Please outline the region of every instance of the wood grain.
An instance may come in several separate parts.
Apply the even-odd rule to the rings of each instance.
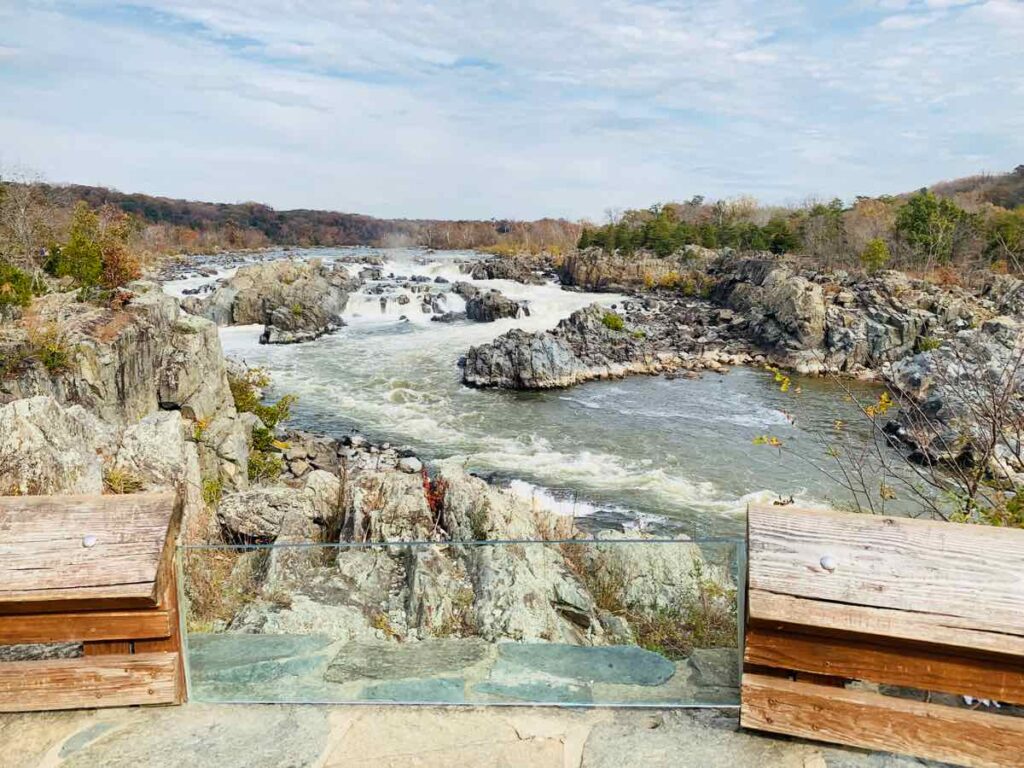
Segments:
[[[104,611],[69,613],[54,613],[23,615],[0,615],[0,645],[24,643],[40,643],[118,640],[130,640],[169,637],[171,633],[169,611],[161,609],[109,612]]]
[[[175,653],[148,653],[128,656],[100,656],[87,658],[26,662],[11,662],[0,664],[0,712],[11,712],[174,703],[177,699],[177,684],[180,655]]]
[[[924,758],[983,768],[1019,768],[1024,765],[1024,719],[894,698],[868,692],[831,688],[772,677],[744,674],[742,684],[741,726],[749,728],[878,750],[910,754]]]
[[[748,517],[749,543],[749,588],[793,597],[902,611],[943,621],[965,620],[974,630],[1024,636],[1024,530],[888,517],[774,507],[751,507]],[[826,553],[834,558],[838,565],[831,573],[821,566],[820,561]]]
[[[906,644],[901,648],[875,643],[858,638],[826,638],[813,635],[755,627],[750,627],[746,636],[744,663],[774,667],[834,677],[868,681],[997,700],[1001,702],[1024,704],[1024,660],[1016,658],[976,659],[949,652],[938,652],[919,645]]]
[[[750,590],[748,594],[748,617],[750,624],[807,631],[811,629],[823,635],[841,635],[851,633],[870,638],[892,641],[910,641],[955,648],[972,655],[1011,655],[1024,657],[1024,638],[1017,634],[986,631],[973,628],[969,619],[863,606],[850,605],[777,594],[760,590]]]
[[[0,614],[101,609],[154,607],[157,603],[158,591],[157,578],[159,564],[165,549],[169,531],[179,511],[174,493],[152,493],[127,495],[95,496],[0,497]],[[82,546],[84,536],[95,536],[97,541],[93,547]]]
[[[170,621],[170,634],[165,637],[137,641],[133,645],[133,652],[138,653],[171,651],[180,653],[184,657],[179,610],[179,588],[174,556],[172,552],[165,559],[162,565],[160,578],[161,588],[160,605],[168,610]],[[179,665],[175,704],[185,703],[187,697],[187,688],[184,665]]]

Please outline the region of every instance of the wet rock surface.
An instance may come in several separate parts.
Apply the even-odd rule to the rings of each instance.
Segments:
[[[496,290],[489,290],[485,291],[478,291],[466,299],[466,315],[468,319],[480,322],[491,322],[504,318],[515,318],[529,315],[529,309],[526,302],[512,300]]]
[[[466,355],[462,374],[463,382],[469,386],[517,389],[543,389],[567,387],[594,379],[618,378],[631,374],[653,374],[687,370],[722,370],[725,365],[752,362],[751,347],[735,334],[731,315],[720,313],[705,302],[679,299],[642,301],[630,299],[612,309],[595,304],[573,313],[550,331],[535,333],[514,329],[487,344],[471,348]]]
[[[350,294],[362,284],[361,278],[352,278],[343,264],[326,265],[318,260],[279,260],[241,267],[234,275],[222,281],[210,295],[185,298],[181,305],[187,312],[207,318],[219,325],[237,325],[264,324],[261,343],[295,343],[311,340],[337,329],[343,324],[342,315]]]

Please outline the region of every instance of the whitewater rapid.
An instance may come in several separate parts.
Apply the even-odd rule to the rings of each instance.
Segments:
[[[737,370],[725,376],[710,374],[698,381],[637,377],[611,382],[594,382],[569,390],[532,393],[467,389],[460,384],[459,358],[469,349],[516,327],[531,331],[549,329],[577,309],[595,302],[614,307],[622,296],[564,291],[557,284],[527,285],[501,280],[469,280],[458,264],[476,256],[469,253],[392,249],[371,252],[384,257],[383,281],[371,281],[349,299],[344,329],[311,343],[259,346],[260,327],[223,327],[221,337],[226,355],[268,368],[273,378],[273,394],[292,393],[299,397],[292,422],[298,427],[329,433],[356,431],[414,449],[426,459],[455,458],[470,469],[511,483],[516,491],[571,514],[642,526],[669,524],[700,536],[740,533],[746,504],[792,495],[809,503],[826,502],[835,491],[825,477],[804,463],[752,442],[768,431],[791,443],[802,441],[812,450],[820,450],[787,415],[787,398],[763,371]],[[423,290],[445,295],[442,310],[459,312],[464,303],[447,289],[459,279],[529,302],[530,316],[488,323],[432,321],[421,309]],[[801,405],[805,420],[830,424],[835,417],[836,394],[823,385],[809,385]],[[371,253],[370,249],[319,249],[306,255],[330,260]],[[215,278],[189,277],[166,284],[164,289],[179,295]],[[430,289],[405,287],[416,275]],[[349,264],[356,273],[366,265]]]

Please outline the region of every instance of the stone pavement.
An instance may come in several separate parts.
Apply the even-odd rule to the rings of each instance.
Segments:
[[[462,708],[377,706],[226,705],[192,703],[181,707],[116,709],[72,712],[0,715],[0,768],[179,768],[189,766],[216,766],[220,768],[446,768],[451,765],[468,768],[663,768],[907,768],[925,763],[895,756],[839,749],[739,731],[735,711],[574,709],[510,707]]]

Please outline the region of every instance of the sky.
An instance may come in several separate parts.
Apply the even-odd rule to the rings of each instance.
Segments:
[[[1024,161],[1024,0],[505,0],[149,0],[131,3],[0,0],[0,170],[34,174],[50,181],[106,185],[120,190],[223,202],[257,200],[281,208],[319,208],[408,218],[579,217],[601,220],[606,211],[704,195],[710,198],[752,195],[770,204],[908,191],[939,180],[982,172],[1008,171]]]

